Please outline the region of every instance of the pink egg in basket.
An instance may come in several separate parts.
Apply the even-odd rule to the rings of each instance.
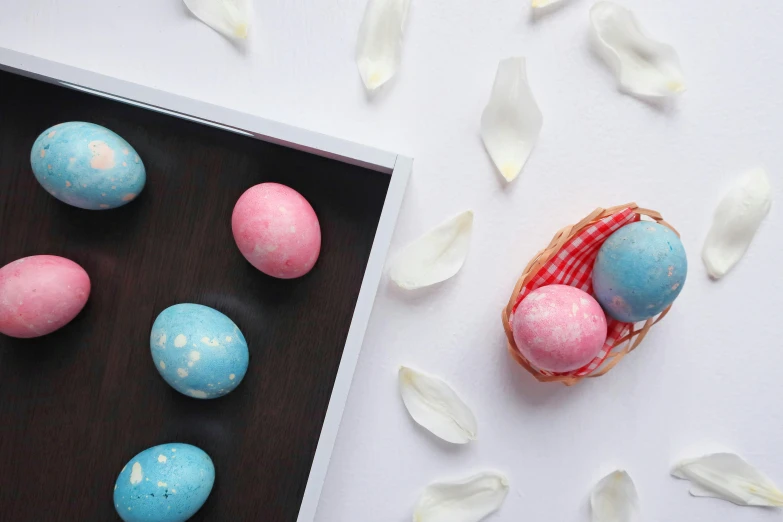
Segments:
[[[537,289],[522,300],[511,318],[511,324],[514,340],[523,356],[538,369],[556,373],[566,373],[579,369],[591,362],[599,353],[607,338],[607,322],[605,314],[596,300],[584,291],[567,285],[548,285]]]
[[[235,206],[232,217],[232,229],[235,241],[244,257],[257,269],[270,276],[283,279],[290,279],[300,277],[308,273],[313,267],[319,256],[321,244],[321,231],[318,219],[311,205],[302,195],[287,186],[275,183],[263,183],[250,188],[240,197]]]

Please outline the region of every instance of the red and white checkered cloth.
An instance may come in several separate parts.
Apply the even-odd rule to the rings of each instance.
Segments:
[[[629,208],[596,222],[568,241],[559,252],[543,265],[538,272],[521,290],[513,311],[529,293],[543,286],[554,284],[562,284],[578,288],[592,295],[592,273],[593,265],[599,249],[605,240],[618,229],[633,222],[640,220],[640,216]],[[607,317],[608,335],[604,346],[597,356],[585,367],[567,374],[578,376],[588,375],[603,364],[615,343],[629,332],[632,324],[618,321]]]

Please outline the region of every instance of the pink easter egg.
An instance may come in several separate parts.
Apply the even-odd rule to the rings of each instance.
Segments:
[[[607,322],[605,314],[596,300],[584,291],[565,285],[548,285],[531,292],[518,306],[511,319],[511,324],[515,343],[524,357],[534,366],[539,369],[556,373],[566,373],[582,368],[598,355],[607,338]]]
[[[321,232],[318,219],[312,207],[302,195],[287,186],[275,183],[263,183],[250,188],[240,197],[235,206],[232,217],[232,228],[234,239],[244,257],[257,269],[270,276],[283,279],[290,279],[303,276],[312,269],[319,256],[321,244]]]
[[[91,286],[89,277],[82,267],[72,261],[61,257],[48,255],[39,255],[20,259],[12,262],[0,269],[0,333],[16,338],[33,338],[51,333],[69,323],[84,307],[89,297]]]

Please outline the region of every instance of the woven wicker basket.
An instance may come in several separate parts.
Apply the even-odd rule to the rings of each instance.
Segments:
[[[530,287],[531,283],[548,261],[558,254],[569,241],[599,222],[620,213],[633,212],[632,220],[637,221],[643,218],[653,220],[671,229],[679,236],[676,230],[664,220],[660,213],[639,207],[634,203],[605,209],[599,207],[577,224],[565,227],[558,232],[547,247],[536,254],[524,270],[516,284],[507,305],[502,312],[502,321],[508,340],[508,349],[514,360],[541,382],[560,382],[568,386],[574,385],[587,377],[598,377],[604,375],[620,362],[624,356],[637,348],[652,327],[666,316],[671,306],[656,317],[639,324],[622,323],[607,318],[619,334],[616,340],[609,338],[601,355],[586,367],[566,374],[559,374],[537,369],[522,355],[515,343],[509,320],[521,299],[520,295],[525,289],[529,291],[535,289]],[[592,274],[592,263],[589,267],[589,273]]]

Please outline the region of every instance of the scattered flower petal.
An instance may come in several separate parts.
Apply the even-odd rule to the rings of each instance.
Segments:
[[[640,518],[639,500],[635,484],[627,472],[618,470],[603,478],[596,486],[592,493],[591,498],[592,522],[638,522]]]
[[[360,74],[367,90],[372,91],[389,81],[396,73],[401,59],[403,29],[410,4],[410,0],[368,0],[364,16],[359,33],[356,59]]]
[[[689,480],[692,484],[690,491],[691,495],[699,497],[711,497],[726,500],[741,506],[783,506],[783,494],[767,476],[749,464],[739,456],[731,453],[716,453],[695,459],[685,460],[676,465],[672,472],[673,476],[682,479]]]
[[[454,276],[462,267],[468,252],[472,232],[473,216],[472,211],[467,211],[441,224],[406,247],[395,261],[391,269],[391,279],[402,288],[412,290],[432,285],[446,280]]]
[[[185,4],[192,13],[203,22],[226,37],[236,39],[243,39],[247,38],[252,16],[252,7],[251,0],[184,0]]]
[[[411,416],[417,423],[445,441],[457,444],[464,444],[477,438],[477,422],[471,410],[447,384],[438,378],[417,372],[407,367],[401,367],[398,374],[400,391],[404,403]]]
[[[770,182],[766,172],[762,169],[754,169],[740,177],[720,202],[715,212],[712,227],[707,237],[702,253],[702,257],[710,277],[720,279],[738,263],[747,250],[757,230],[771,208],[772,198]]]
[[[538,139],[543,122],[543,117],[530,89],[526,72],[526,63],[523,57],[504,59],[499,64],[490,100],[483,113],[481,121],[481,135],[486,148],[498,170],[508,182],[513,181],[520,173]]]
[[[501,474],[494,472],[485,472],[466,479],[453,482],[437,482],[429,485],[422,493],[416,506],[413,518],[413,522],[478,522],[501,507],[508,493],[509,485],[507,478]]]
[[[652,39],[644,32],[633,13],[624,7],[608,1],[600,1],[593,6],[590,13],[593,37],[598,52],[613,70],[619,81],[621,88],[629,93],[643,97],[669,97],[685,91],[684,77],[677,52],[671,46]]]
[[[543,8],[558,3],[559,3],[563,0],[532,0],[532,6],[534,9],[537,8]]]

